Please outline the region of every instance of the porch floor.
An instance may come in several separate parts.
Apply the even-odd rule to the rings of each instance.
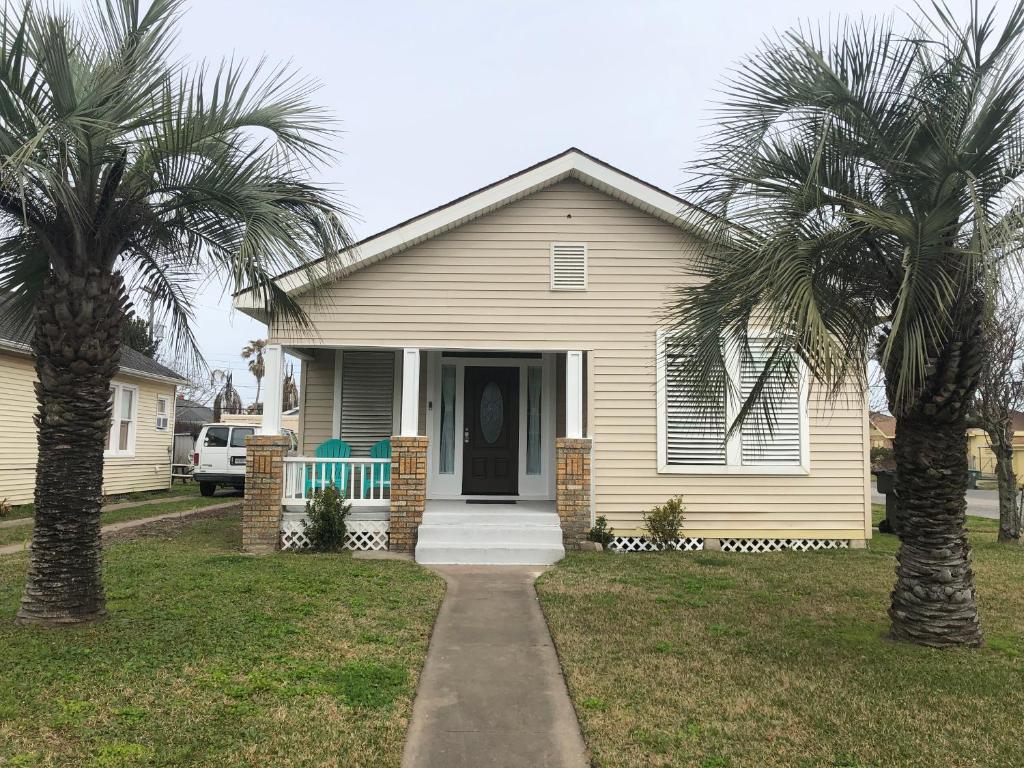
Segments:
[[[450,513],[454,512],[491,513],[509,515],[533,512],[556,513],[556,505],[554,500],[518,500],[514,502],[504,502],[468,503],[462,499],[428,499],[425,504],[425,513]]]

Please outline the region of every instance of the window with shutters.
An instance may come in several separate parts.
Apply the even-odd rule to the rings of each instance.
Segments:
[[[805,474],[809,469],[808,420],[806,409],[806,375],[801,373],[800,382],[789,382],[781,375],[765,385],[777,389],[773,423],[760,412],[750,415],[739,429],[727,436],[727,427],[737,415],[737,410],[755,385],[767,354],[765,345],[755,339],[750,344],[753,359],[741,367],[737,360],[730,374],[734,382],[738,382],[741,398],[724,398],[718,408],[699,403],[694,392],[689,391],[683,374],[686,359],[668,359],[665,354],[663,336],[659,333],[657,345],[658,472],[686,474]]]
[[[587,261],[587,246],[583,243],[551,243],[551,290],[564,291],[582,291],[587,289],[588,270]]]
[[[341,438],[351,446],[353,456],[368,456],[370,449],[377,441],[390,437],[393,433],[394,382],[395,358],[394,352],[362,351],[343,351],[342,366]]]

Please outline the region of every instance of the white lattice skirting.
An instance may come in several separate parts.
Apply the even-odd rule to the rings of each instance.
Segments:
[[[720,540],[720,549],[724,552],[758,553],[783,551],[787,550],[798,551],[838,549],[850,548],[850,541],[845,539],[745,539],[734,538]]]
[[[720,550],[725,552],[760,553],[764,552],[821,550],[850,548],[850,541],[843,539],[744,539],[733,538],[720,540]],[[654,543],[642,536],[615,536],[608,546],[609,551],[622,552],[651,552],[656,550]],[[675,539],[672,548],[679,551],[700,551],[705,549],[705,539],[691,537]]]
[[[645,537],[639,536],[615,536],[608,546],[609,551],[624,552],[647,552],[656,551],[655,545]],[[701,551],[704,547],[704,539],[691,537],[675,539],[671,546],[674,550],[683,551]]]
[[[361,520],[347,520],[346,525],[345,548],[360,551],[387,550],[389,539],[389,523],[385,521]],[[283,520],[281,526],[281,550],[301,550],[309,547],[310,543],[304,531],[301,518],[292,520]]]

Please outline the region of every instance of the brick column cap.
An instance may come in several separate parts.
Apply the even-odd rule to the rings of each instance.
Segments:
[[[590,447],[592,443],[592,438],[576,438],[560,437],[556,439],[556,447],[570,449],[574,448],[581,449],[586,449]]]
[[[275,447],[290,448],[291,444],[290,438],[284,435],[254,435],[246,436],[245,441],[246,447]]]

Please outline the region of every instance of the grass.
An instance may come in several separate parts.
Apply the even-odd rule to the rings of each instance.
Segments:
[[[101,522],[105,524],[145,518],[167,513],[198,509],[213,505],[233,501],[241,501],[240,493],[227,496],[204,497],[187,494],[176,494],[168,497],[168,501],[156,503],[151,502],[135,506],[116,509],[109,509],[101,513]],[[31,538],[31,525],[0,528],[0,546],[26,541]]]
[[[109,546],[104,556],[110,618],[91,627],[57,630],[18,627],[12,624],[27,560],[21,555],[0,559],[0,646],[3,650],[4,682],[0,687],[0,765],[105,768],[141,766],[398,766],[415,688],[444,586],[440,578],[407,562],[353,560],[350,555],[286,555],[258,558],[239,555],[239,519],[235,514],[177,523],[175,533]]]
[[[168,489],[135,492],[123,494],[108,498],[105,503],[109,505],[131,502],[143,502],[157,499],[187,497],[199,497],[198,483],[189,482],[174,484]],[[34,503],[13,506],[8,514],[0,518],[0,520],[8,520],[32,517],[34,513]]]
[[[1024,743],[1018,735],[1024,704],[1024,550],[995,544],[996,521],[969,518],[981,615],[988,644],[981,650],[936,651],[888,641],[886,610],[894,576],[895,537],[877,534],[867,550],[747,555],[715,553],[629,555],[575,554],[540,579],[538,590],[596,767],[697,766],[705,768],[846,766],[1024,766]]]

